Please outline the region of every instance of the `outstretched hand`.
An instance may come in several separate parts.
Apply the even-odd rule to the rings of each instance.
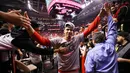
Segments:
[[[106,15],[110,15],[111,14],[110,9],[110,4],[109,3],[105,3],[103,7],[101,9],[98,15],[98,16],[103,17]]]
[[[24,23],[22,26],[26,28],[27,29],[28,29],[31,23]],[[27,11],[24,12],[24,17],[28,19],[30,19],[28,15]]]
[[[20,14],[21,12],[21,10],[9,10],[11,11],[4,13],[3,11],[3,15],[2,18],[6,21],[15,25],[23,26],[21,25],[23,24],[30,24],[30,19],[25,17]]]
[[[109,3],[105,3],[104,6],[104,8],[108,15],[110,14],[110,4]]]
[[[26,22],[21,26],[25,27],[25,28],[29,34],[31,36],[35,31],[31,25],[31,23]],[[28,19],[29,19],[29,17],[26,11],[24,13],[24,17]]]
[[[103,17],[106,15],[106,12],[104,8],[101,8],[99,13],[98,16]]]

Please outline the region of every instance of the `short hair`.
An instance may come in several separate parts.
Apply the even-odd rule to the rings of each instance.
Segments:
[[[105,37],[104,33],[99,31],[100,32],[96,32],[94,33],[92,38],[95,42],[96,43],[101,43],[105,41]]]

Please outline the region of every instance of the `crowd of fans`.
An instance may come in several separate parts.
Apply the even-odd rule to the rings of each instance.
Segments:
[[[49,61],[54,61],[49,57],[53,57],[53,55],[56,55],[56,58],[58,62],[58,66],[57,71],[59,73],[129,73],[130,71],[130,28],[129,30],[130,24],[129,26],[130,20],[130,2],[126,0],[120,0],[118,1],[114,1],[110,3],[105,3],[103,7],[100,11],[96,18],[86,27],[82,26],[79,31],[74,31],[75,26],[72,22],[68,22],[63,26],[65,26],[64,30],[63,35],[59,37],[55,37],[54,35],[43,34],[42,32],[42,36],[39,30],[39,24],[36,23],[36,21],[31,21],[27,13],[28,12],[24,12],[24,15],[21,15],[21,10],[9,10],[8,12],[4,12],[0,11],[0,17],[3,21],[0,22],[0,27],[1,25],[0,32],[0,73],[11,73],[12,70],[15,73],[19,73],[21,72],[28,73],[32,71],[34,73],[43,73],[44,71],[44,67],[43,67],[45,60],[49,58]],[[15,58],[14,58],[10,55],[14,54],[13,55],[15,54]],[[102,23],[102,21],[106,22],[107,23]],[[52,36],[48,38],[47,37],[47,36]],[[50,67],[53,68],[53,66]]]

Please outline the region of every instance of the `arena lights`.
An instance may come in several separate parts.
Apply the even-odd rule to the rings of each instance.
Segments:
[[[27,3],[29,9],[31,10],[32,7],[31,6],[30,0],[28,0]]]
[[[29,9],[30,10],[31,10],[37,13],[40,13],[32,7],[31,4],[30,0],[27,1],[27,5]]]
[[[89,0],[91,1],[85,1],[85,4],[82,5],[83,10],[86,6],[87,6],[91,4],[93,1],[94,0]]]
[[[56,15],[56,19],[61,20],[63,19],[63,15],[57,14]]]

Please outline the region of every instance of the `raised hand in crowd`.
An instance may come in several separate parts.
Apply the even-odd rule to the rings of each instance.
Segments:
[[[104,8],[108,15],[111,14],[110,8],[110,4],[109,3],[105,3],[104,6]]]
[[[99,13],[98,16],[102,18],[103,17],[106,15],[106,12],[104,8],[101,8]]]
[[[31,36],[35,30],[34,30],[30,24],[24,24],[23,27],[25,27],[25,28],[29,34]],[[25,11],[24,13],[24,17],[28,18],[29,19],[28,13]]]
[[[104,8],[108,15],[111,14],[110,8],[110,4],[109,3],[105,3],[104,6]],[[113,18],[114,23],[115,22],[118,22],[117,18]]]
[[[27,18],[28,19],[30,19],[28,15],[27,11],[25,11],[23,16]],[[24,28],[28,29],[28,25],[30,25],[30,23],[26,23],[21,26],[26,27]]]
[[[25,17],[20,14],[21,12],[21,10],[12,10],[8,12],[4,12],[0,11],[0,18],[3,19],[3,20],[16,25],[20,25],[20,26],[24,24],[30,24],[30,19]]]

